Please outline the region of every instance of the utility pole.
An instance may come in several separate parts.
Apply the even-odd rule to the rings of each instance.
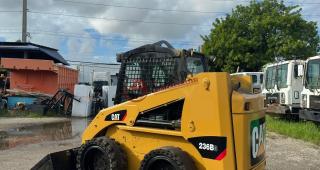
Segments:
[[[22,42],[27,42],[27,0],[23,0],[23,4],[22,17]]]

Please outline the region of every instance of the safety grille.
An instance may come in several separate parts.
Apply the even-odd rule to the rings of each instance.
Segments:
[[[266,94],[266,100],[267,104],[279,104],[279,95],[280,97],[279,93],[275,93],[271,94]]]
[[[155,55],[152,54],[139,56],[131,57],[124,62],[122,70],[120,73],[119,80],[120,86],[118,87],[120,91],[120,99],[119,103],[133,99],[171,86],[179,82],[177,75],[178,64],[177,63],[178,57],[163,56]]]
[[[320,110],[320,96],[310,95],[310,108],[313,109]]]

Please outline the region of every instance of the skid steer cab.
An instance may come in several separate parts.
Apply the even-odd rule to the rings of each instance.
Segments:
[[[263,96],[251,93],[252,79],[247,76],[231,76],[227,73],[207,72],[207,60],[202,54],[189,50],[177,50],[164,40],[157,43],[146,45],[118,55],[117,59],[121,64],[117,92],[115,100],[115,106],[101,110],[86,129],[82,137],[82,145],[78,148],[49,154],[31,169],[67,169],[90,170],[98,169],[115,170],[205,170],[238,170],[264,169],[266,164],[265,157],[265,114]]]

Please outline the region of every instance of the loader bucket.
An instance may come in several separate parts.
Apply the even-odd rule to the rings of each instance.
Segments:
[[[48,154],[42,159],[33,167],[32,166],[31,170],[76,170],[76,154],[77,148],[73,148],[73,149],[66,150],[58,152]]]

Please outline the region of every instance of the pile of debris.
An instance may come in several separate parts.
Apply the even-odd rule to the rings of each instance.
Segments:
[[[19,90],[15,90],[7,89],[5,95],[1,96],[1,109],[5,109],[17,111],[29,111],[33,113],[37,113],[45,115],[51,111],[58,114],[71,115],[72,105],[73,100],[80,102],[80,99],[75,98],[73,94],[64,89],[60,89],[53,95],[48,95],[40,93],[36,93]]]
[[[73,98],[73,92],[74,86],[78,81],[78,70],[68,67],[69,65],[59,53],[57,49],[47,47],[31,43],[11,42],[0,42],[0,59],[1,57],[0,83],[1,109],[16,110],[25,110],[37,113],[47,114],[48,110],[53,110],[59,113],[67,114],[67,115],[71,114],[71,105]]]

